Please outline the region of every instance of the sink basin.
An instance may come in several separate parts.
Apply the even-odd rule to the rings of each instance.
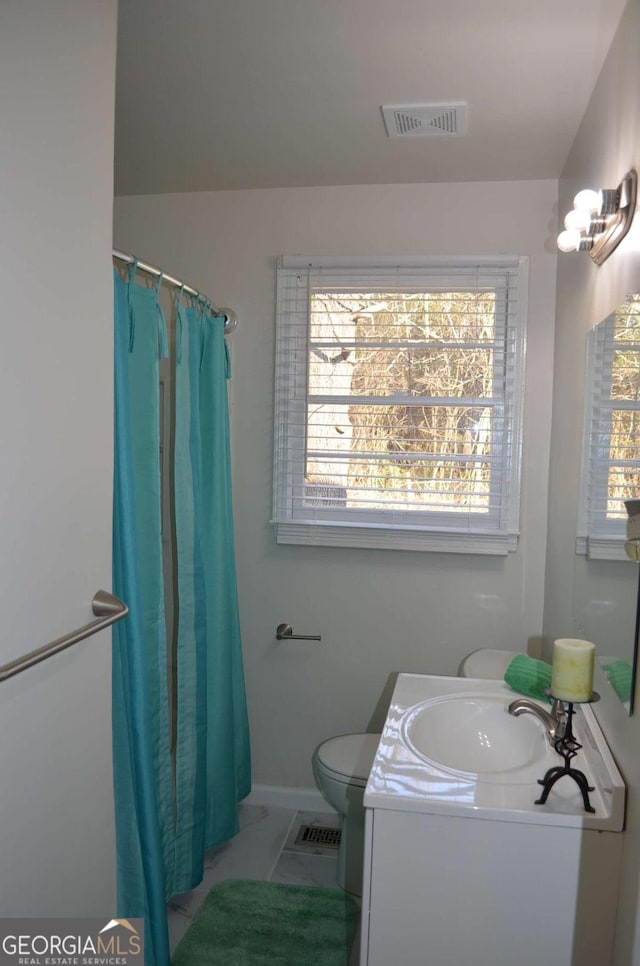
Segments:
[[[498,774],[524,767],[544,757],[549,749],[549,744],[543,724],[533,716],[523,715],[517,718],[508,713],[508,702],[505,697],[491,694],[459,693],[432,698],[410,709],[402,723],[402,739],[413,753],[425,761],[459,774],[471,775]]]
[[[626,789],[589,703],[578,706],[573,723],[576,740],[581,746],[571,765],[584,773],[593,790],[588,794],[595,813],[585,812],[581,790],[569,777],[556,782],[545,804],[539,804],[541,781],[549,769],[562,766],[563,760],[549,740],[543,723],[528,713],[516,718],[508,713],[508,705],[518,696],[504,681],[399,673],[390,701],[386,719],[363,797],[364,808],[466,818],[481,819],[578,829],[621,831],[624,826]]]

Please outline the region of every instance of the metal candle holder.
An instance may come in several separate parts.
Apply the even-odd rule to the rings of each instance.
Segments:
[[[582,746],[574,737],[572,729],[572,722],[575,703],[592,703],[598,700],[600,696],[597,692],[593,692],[590,698],[583,702],[567,701],[567,722],[563,737],[556,739],[554,743],[554,748],[559,755],[564,758],[564,765],[551,767],[542,779],[537,782],[543,786],[542,794],[535,804],[543,804],[547,801],[550,791],[557,781],[565,775],[570,776],[577,784],[581,792],[585,811],[594,813],[596,809],[591,806],[588,793],[594,790],[594,786],[590,786],[584,773],[571,767],[570,763]],[[555,697],[551,692],[547,692],[551,697]]]

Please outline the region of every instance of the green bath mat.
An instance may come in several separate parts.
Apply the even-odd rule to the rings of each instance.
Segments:
[[[337,890],[249,880],[227,880],[215,886],[196,913],[191,925],[175,951],[172,961],[173,966],[348,966],[350,948],[355,934],[359,913],[357,905],[351,897]]]

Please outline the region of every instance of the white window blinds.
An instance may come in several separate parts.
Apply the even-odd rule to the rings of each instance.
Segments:
[[[577,551],[595,559],[627,559],[624,550],[627,515],[623,501],[640,497],[640,296],[633,296],[590,332],[587,341],[587,358],[585,388],[585,424]]]
[[[523,258],[459,260],[319,259],[283,257],[278,265],[274,477],[274,521],[278,542],[493,553],[515,549],[517,536],[526,270]]]

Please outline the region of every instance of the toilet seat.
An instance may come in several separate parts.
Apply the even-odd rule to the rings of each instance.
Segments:
[[[321,744],[316,751],[316,761],[328,775],[335,780],[343,783],[365,787],[367,783],[380,738],[380,734],[346,734],[329,739]]]

